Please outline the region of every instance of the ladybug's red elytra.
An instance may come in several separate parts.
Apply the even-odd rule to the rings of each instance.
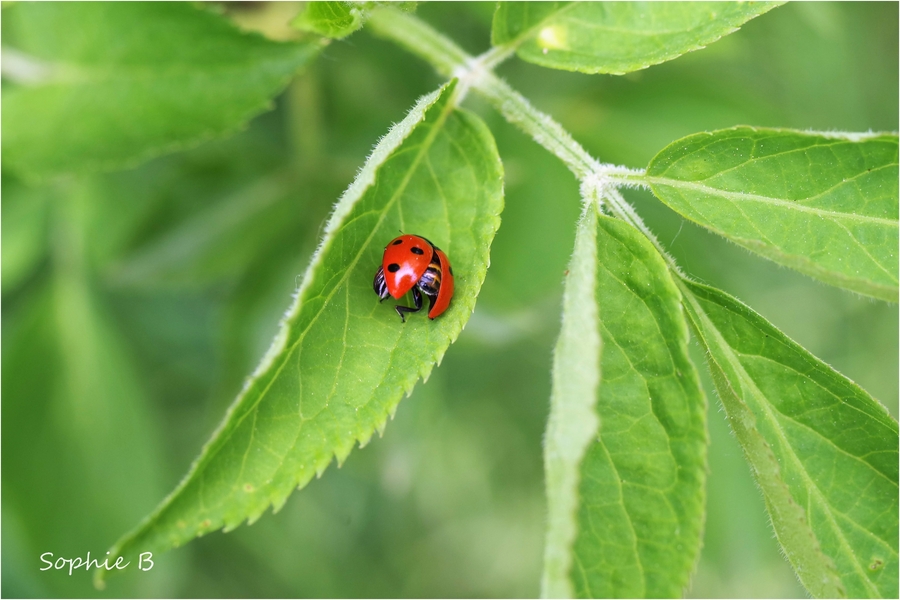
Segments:
[[[454,289],[454,284],[452,268],[446,254],[424,237],[413,235],[401,235],[390,242],[385,248],[381,266],[376,274],[372,285],[381,302],[389,296],[398,299],[411,290],[413,297],[415,308],[398,305],[394,308],[405,323],[405,313],[418,312],[422,307],[422,293],[430,299],[428,317],[433,320],[448,308]]]

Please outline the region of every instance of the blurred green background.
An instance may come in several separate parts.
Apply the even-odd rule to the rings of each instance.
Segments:
[[[476,313],[431,379],[402,404],[383,436],[292,497],[281,512],[227,534],[217,532],[162,556],[146,574],[129,569],[98,593],[85,572],[41,571],[40,555],[97,557],[146,514],[179,482],[268,345],[335,199],[352,180],[376,140],[422,96],[442,83],[426,64],[364,31],[331,45],[277,100],[275,108],[234,135],[121,172],[31,184],[4,170],[2,182],[2,596],[357,597],[537,596],[545,525],[541,444],[548,407],[551,351],[558,330],[562,282],[580,208],[576,181],[560,163],[472,95],[465,104],[484,118],[496,137],[506,172],[506,208]],[[557,72],[511,60],[498,71],[602,161],[642,168],[659,149],[682,135],[741,124],[821,130],[898,130],[898,3],[796,3],[774,10],[702,51],[621,78]],[[898,308],[834,289],[774,265],[685,222],[646,193],[629,191],[625,194],[689,274],[734,294],[883,402],[896,418],[898,400]],[[710,405],[708,509],[702,558],[687,594],[693,597],[794,597],[806,595],[780,554],[761,500],[701,366]],[[488,49],[492,3],[427,3],[416,12],[474,54]],[[278,36],[297,5],[240,3],[226,7],[231,19]]]

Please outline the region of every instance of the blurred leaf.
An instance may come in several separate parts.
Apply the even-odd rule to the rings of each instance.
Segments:
[[[592,202],[586,209],[577,229],[574,249],[566,279],[563,300],[563,323],[554,354],[550,412],[545,439],[545,467],[548,510],[544,570],[542,581],[542,597],[573,597],[573,585],[569,575],[575,558],[572,547],[578,534],[577,514],[581,499],[578,494],[581,465],[588,448],[596,437],[599,423],[595,407],[600,376],[601,337],[595,293],[597,264],[597,211]]]
[[[602,339],[601,376],[597,406],[600,423],[598,441],[590,447],[581,468],[578,536],[574,546],[577,566],[571,573],[577,597],[673,597],[682,595],[699,555],[705,498],[706,442],[705,399],[687,349],[687,327],[680,304],[680,296],[657,249],[641,234],[625,222],[600,215],[598,222],[596,295]]]
[[[105,307],[86,264],[89,197],[84,194],[85,188],[75,185],[69,194],[48,198],[54,232],[52,278],[35,289],[12,320],[13,326],[3,332],[3,466],[4,510],[12,510],[28,532],[29,563],[41,553],[51,551],[57,556],[103,556],[102,548],[115,533],[150,508],[152,499],[162,492],[160,431],[128,349]],[[61,596],[82,596],[92,592],[88,579],[41,573],[40,583]],[[155,580],[157,594],[165,597],[173,582]],[[131,596],[133,583],[123,581],[118,593]],[[66,498],[61,510],[60,498]]]
[[[34,269],[46,253],[46,236],[47,202],[45,190],[28,188],[10,179],[3,180],[2,243],[2,290],[5,295],[21,284]]]
[[[142,525],[118,543],[111,554],[130,555],[137,551],[162,551],[218,528],[235,529],[244,519],[255,520],[271,505],[280,509],[293,489],[304,486],[314,474],[322,474],[335,454],[342,463],[357,441],[365,445],[376,429],[382,430],[403,394],[410,393],[418,377],[426,377],[468,320],[486,271],[490,243],[498,226],[502,200],[502,171],[490,133],[474,115],[453,111],[453,85],[421,99],[408,116],[381,140],[364,168],[337,205],[303,283],[274,343],[183,483]],[[427,235],[452,258],[456,273],[456,295],[448,311],[433,322],[426,318],[411,318],[403,325],[389,306],[378,303],[371,284],[385,244],[399,230]]]
[[[363,26],[363,15],[361,9],[346,2],[336,1],[321,1],[317,2],[308,2],[303,10],[290,24],[300,30],[319,34],[330,38],[341,39],[351,34]]]
[[[889,301],[898,300],[898,144],[896,135],[811,134],[797,131],[738,127],[711,133],[699,133],[672,143],[651,160],[646,177],[657,197],[680,214],[764,256],[831,284]]]
[[[188,3],[18,3],[3,9],[4,69],[18,84],[3,87],[3,149],[6,164],[35,177],[63,172],[115,169],[133,165],[156,155],[177,150],[233,131],[270,106],[271,100],[318,50],[318,43],[275,43],[255,34],[244,34],[220,16]]]
[[[270,241],[295,222],[298,215],[297,203],[288,201],[291,180],[284,172],[260,178],[181,223],[168,229],[165,233],[136,252],[116,268],[114,276],[117,282],[132,285],[158,284],[162,281],[177,280],[194,286],[207,285],[210,281],[224,276],[235,275],[248,266],[255,255],[263,252]]]
[[[522,59],[545,67],[588,73],[624,74],[675,58],[687,52],[699,49],[737,30],[743,23],[778,6],[781,2],[718,2],[498,2],[492,29],[492,45],[513,47]]]
[[[715,288],[684,281],[685,306],[709,357],[709,365],[725,411],[765,498],[773,526],[786,555],[806,589],[816,597],[898,597],[898,427],[886,410],[863,390],[807,352],[746,306]]]

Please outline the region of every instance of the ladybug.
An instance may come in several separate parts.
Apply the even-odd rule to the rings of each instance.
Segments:
[[[431,300],[428,315],[431,320],[443,313],[449,305],[454,289],[453,271],[446,254],[424,237],[413,235],[401,235],[390,242],[385,248],[381,265],[376,274],[372,285],[381,302],[389,296],[398,299],[411,290],[416,308],[398,305],[394,308],[405,323],[405,313],[418,312],[422,307],[422,293]]]

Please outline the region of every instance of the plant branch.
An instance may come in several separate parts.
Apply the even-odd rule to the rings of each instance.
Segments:
[[[494,105],[497,110],[566,164],[580,181],[592,175],[627,185],[641,185],[642,172],[615,165],[601,163],[589,155],[560,124],[531,105],[528,100],[491,72],[490,68],[508,57],[514,48],[497,47],[477,57],[470,56],[451,40],[417,17],[388,8],[381,8],[370,12],[368,24],[376,34],[393,41],[431,64],[441,74],[458,78],[463,90],[474,89]]]
[[[477,58],[470,56],[452,41],[423,21],[412,15],[384,8],[372,11],[368,24],[376,34],[391,40],[428,62],[441,74],[459,78],[462,90],[473,88],[488,100],[511,122],[517,125],[566,164],[580,180],[594,172],[599,164],[556,122],[530,105],[528,101],[490,71],[490,67],[505,58],[506,52],[489,51]]]
[[[665,258],[670,267],[681,276],[682,274],[675,263],[639,216],[616,188],[621,185],[647,187],[644,171],[600,162],[594,158],[558,123],[548,115],[538,110],[524,97],[489,69],[510,55],[509,49],[504,47],[494,48],[476,58],[469,55],[448,38],[417,17],[388,8],[379,8],[370,13],[368,24],[377,35],[391,40],[428,62],[442,75],[457,77],[460,81],[458,101],[462,101],[469,88],[473,89],[485,98],[510,122],[516,125],[542,146],[560,159],[572,171],[582,184],[582,197],[586,203],[595,200],[603,203],[614,215],[632,225],[646,236]]]
[[[459,47],[451,40],[415,16],[389,8],[376,8],[369,13],[366,26],[378,35],[392,41],[428,62],[441,74],[449,77],[454,76],[456,71],[472,60],[472,57]]]

